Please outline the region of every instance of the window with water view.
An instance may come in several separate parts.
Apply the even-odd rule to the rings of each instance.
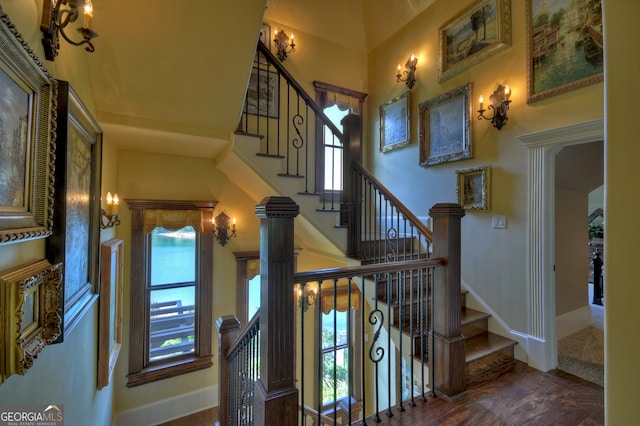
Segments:
[[[195,305],[197,286],[197,234],[191,225],[173,232],[157,226],[148,236],[148,251],[150,270],[146,289],[149,295],[150,306],[149,343],[149,361],[152,362],[195,352]]]

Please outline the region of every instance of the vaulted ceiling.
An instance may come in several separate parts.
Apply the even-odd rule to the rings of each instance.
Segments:
[[[95,0],[95,26],[100,35],[96,42],[96,51],[89,60],[98,117],[104,131],[121,145],[136,149],[212,157],[227,145],[239,119],[256,43],[262,20],[274,20],[281,24],[357,50],[368,51],[378,45],[435,0],[322,0],[245,0],[241,1],[183,0]],[[181,143],[176,147],[175,134],[180,134]]]

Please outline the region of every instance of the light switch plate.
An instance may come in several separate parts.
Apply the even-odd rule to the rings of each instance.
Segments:
[[[506,227],[506,216],[502,215],[493,215],[492,218],[492,228],[497,229],[505,229]]]

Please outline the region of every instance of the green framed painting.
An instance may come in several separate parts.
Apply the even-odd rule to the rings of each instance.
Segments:
[[[603,55],[602,10],[601,0],[526,0],[527,40],[527,103],[533,102],[603,81],[604,60]]]

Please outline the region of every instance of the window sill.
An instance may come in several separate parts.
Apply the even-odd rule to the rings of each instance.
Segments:
[[[212,356],[198,357],[192,357],[184,358],[159,365],[154,365],[150,367],[146,368],[141,371],[128,374],[128,378],[127,387],[133,387],[157,381],[208,368],[213,365]]]

